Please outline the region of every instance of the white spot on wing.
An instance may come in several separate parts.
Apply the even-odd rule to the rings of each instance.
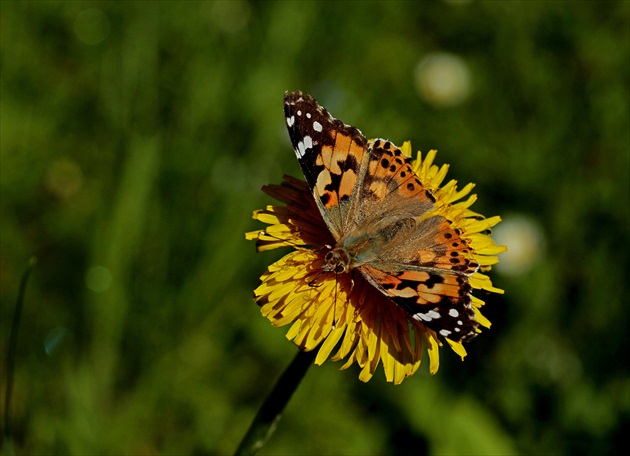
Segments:
[[[300,143],[299,141],[295,150],[297,158],[300,159],[304,156],[305,152],[304,144],[301,140]]]
[[[450,309],[449,311],[449,315],[455,318],[459,316],[459,312],[455,309]]]
[[[322,126],[318,121],[314,121],[313,124],[313,129],[318,132],[321,132],[322,130]]]
[[[308,149],[312,148],[313,144],[312,142],[312,138],[309,136],[305,136],[303,140],[305,150]]]
[[[302,111],[300,110],[298,110],[297,113],[298,116],[301,116],[302,115]]]
[[[435,319],[436,319],[440,318],[440,314],[433,310],[431,310],[425,314],[421,313],[417,313],[413,315],[413,318],[419,321],[424,321],[429,322]]]
[[[308,114],[307,112],[306,117],[310,119],[311,118],[311,114],[309,112]]]
[[[444,329],[443,329],[439,331],[439,334],[445,337],[446,337],[451,334],[451,331]]]
[[[288,127],[292,127],[293,126],[295,121],[295,117],[292,115],[291,117],[287,117],[286,120]]]

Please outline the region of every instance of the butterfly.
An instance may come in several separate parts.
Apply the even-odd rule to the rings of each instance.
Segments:
[[[284,96],[284,115],[290,138],[297,158],[320,213],[335,242],[326,253],[321,273],[360,274],[373,287],[407,312],[409,316],[444,337],[456,342],[465,341],[476,335],[478,325],[472,305],[470,278],[479,268],[479,264],[467,255],[471,250],[468,240],[463,238],[461,230],[453,227],[452,222],[436,211],[436,197],[420,180],[412,168],[411,159],[390,141],[383,139],[367,140],[360,130],[335,118],[312,97],[298,90]]]

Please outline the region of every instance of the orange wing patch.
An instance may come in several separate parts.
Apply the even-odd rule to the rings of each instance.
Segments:
[[[457,275],[439,275],[424,271],[407,270],[396,274],[390,274],[368,266],[363,266],[371,277],[378,281],[379,285],[386,293],[389,297],[416,298],[416,304],[434,304],[440,301],[442,296],[446,296],[458,299],[462,296],[462,292],[465,287],[466,280]]]
[[[435,199],[423,186],[411,167],[411,159],[405,155],[401,150],[389,141],[377,139],[370,142],[370,161],[368,170],[369,182],[368,190],[376,199],[381,201],[393,194],[401,198],[413,198],[418,201],[434,203]]]
[[[326,208],[332,208],[338,205],[341,200],[349,197],[353,194],[357,180],[357,171],[365,152],[365,147],[358,143],[350,136],[334,130],[331,134],[331,145],[324,145],[315,162],[316,166],[323,167],[317,176],[314,190],[321,198]]]

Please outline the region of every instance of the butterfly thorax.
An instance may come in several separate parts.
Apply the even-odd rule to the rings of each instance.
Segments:
[[[416,224],[414,218],[407,218],[397,219],[385,218],[376,223],[367,224],[368,228],[355,228],[339,240],[333,249],[326,254],[323,269],[327,271],[339,273],[349,272],[352,268],[378,261],[385,251],[403,243],[408,239],[408,235],[414,228]]]

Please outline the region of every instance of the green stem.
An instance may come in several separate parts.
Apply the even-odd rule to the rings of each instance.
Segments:
[[[306,373],[306,372],[315,359],[316,351],[305,352],[300,350],[279,379],[272,390],[263,403],[235,453],[235,456],[246,456],[255,455],[264,445],[273,433],[284,409],[289,400]]]
[[[17,347],[17,339],[27,281],[32,268],[36,263],[36,258],[32,257],[22,275],[12,322],[7,349],[6,378],[6,382],[4,412],[4,427],[2,435],[3,442],[0,444],[0,448],[4,448],[7,454],[13,454],[11,442],[11,408],[12,392],[15,364],[15,358]]]

